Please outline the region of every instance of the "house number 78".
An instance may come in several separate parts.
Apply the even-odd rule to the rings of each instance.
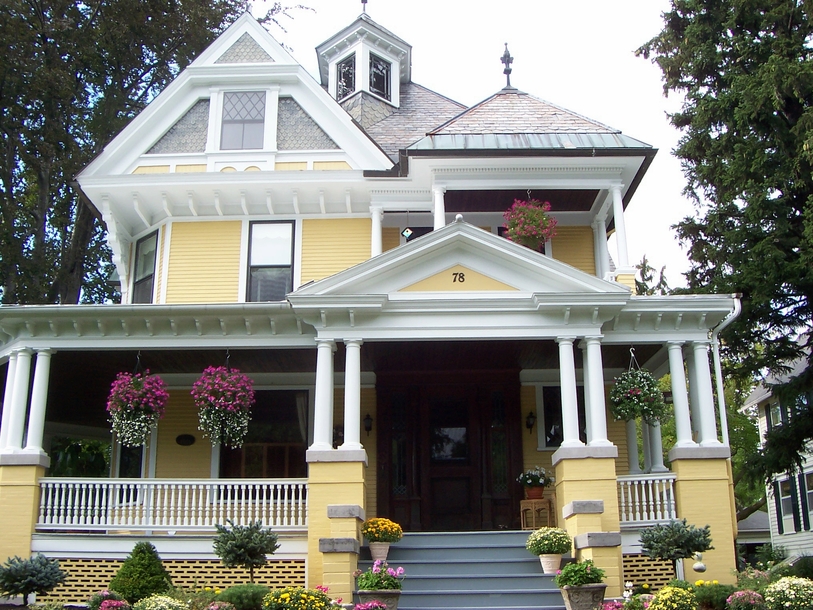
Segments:
[[[453,272],[452,275],[453,279],[453,283],[457,283],[457,282],[461,283],[465,282],[465,273],[463,272]]]

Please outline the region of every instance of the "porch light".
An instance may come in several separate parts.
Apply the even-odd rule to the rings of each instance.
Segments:
[[[368,437],[372,429],[373,423],[373,418],[369,415],[371,414],[367,413],[363,420],[364,430],[366,431],[367,435]]]
[[[532,433],[534,426],[536,422],[537,418],[533,411],[530,411],[525,421],[526,428],[529,430],[529,433]]]

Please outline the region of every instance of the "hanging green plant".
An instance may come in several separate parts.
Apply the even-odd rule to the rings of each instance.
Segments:
[[[630,421],[640,417],[647,423],[656,423],[666,416],[668,412],[668,407],[665,402],[663,394],[659,388],[657,382],[650,372],[645,369],[634,369],[625,372],[615,378],[615,383],[610,392],[610,412],[616,420]]]

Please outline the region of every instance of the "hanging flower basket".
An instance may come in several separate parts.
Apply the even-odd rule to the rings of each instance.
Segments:
[[[250,419],[250,408],[256,402],[251,379],[236,369],[221,366],[206,368],[201,376],[194,384],[191,392],[195,405],[199,410],[199,428],[210,440],[213,446],[222,444],[232,448],[241,448],[247,433]]]
[[[511,208],[504,213],[505,225],[505,235],[509,240],[527,247],[535,251],[540,251],[544,243],[556,235],[556,219],[549,215],[551,205],[548,201],[542,202],[534,199],[524,200],[515,199]]]
[[[610,412],[616,420],[630,421],[640,417],[647,423],[656,423],[666,416],[668,412],[668,407],[665,402],[663,394],[651,373],[645,369],[628,370],[616,378],[615,383],[610,392]]]
[[[119,373],[112,384],[107,404],[110,422],[119,442],[128,447],[137,447],[145,444],[151,432],[157,425],[158,421],[163,415],[166,403],[169,397],[165,382],[157,375],[150,375],[148,370],[132,374],[124,372]]]

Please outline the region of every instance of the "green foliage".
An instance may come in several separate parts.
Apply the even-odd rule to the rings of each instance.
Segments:
[[[787,552],[784,547],[770,543],[765,543],[755,553],[756,558],[761,568],[771,568],[782,561],[787,558]]]
[[[88,610],[99,610],[102,602],[107,600],[124,601],[124,598],[114,591],[107,590],[103,590],[92,595],[87,601],[87,606]]]
[[[810,610],[813,597],[813,582],[807,579],[795,577],[784,577],[768,586],[765,590],[764,597],[767,606],[769,610]]]
[[[47,601],[42,603],[38,603],[30,608],[37,610],[64,610],[65,604],[62,602],[55,600],[53,601]]]
[[[760,570],[748,565],[744,570],[737,573],[737,587],[742,590],[751,590],[759,592],[763,591],[766,586],[771,583],[770,573],[764,570]]]
[[[726,599],[738,589],[735,586],[722,584],[711,584],[706,583],[695,588],[694,592],[700,610],[726,610]]]
[[[264,610],[328,610],[334,607],[331,600],[325,592],[317,589],[307,589],[300,587],[288,587],[272,591],[266,596],[263,606]]]
[[[666,586],[679,588],[690,591],[694,591],[694,586],[689,582],[685,580],[676,578],[671,580],[667,582]]]
[[[665,266],[660,269],[658,280],[654,285],[656,271],[650,264],[645,254],[640,262],[634,266],[637,271],[635,282],[635,294],[641,296],[668,295],[670,291],[665,275]]]
[[[254,568],[264,566],[267,560],[267,555],[272,554],[279,548],[277,541],[278,536],[269,529],[263,529],[261,522],[257,521],[245,526],[236,525],[231,521],[227,519],[227,526],[216,525],[217,535],[214,540],[214,551],[225,566],[230,567],[240,566],[249,569],[250,583],[254,583]]]
[[[728,610],[767,610],[767,607],[761,594],[753,590],[746,590],[737,591],[730,596],[727,601],[727,606]]]
[[[694,594],[690,591],[683,588],[672,586],[667,586],[660,589],[649,606],[649,610],[697,610],[697,601]]]
[[[605,571],[598,567],[590,560],[566,564],[557,574],[555,580],[558,587],[571,586],[578,586],[603,582]]]
[[[670,409],[666,404],[662,393],[657,382],[649,371],[645,369],[632,369],[622,373],[617,377],[609,395],[611,413],[616,420],[630,421],[639,418],[650,424],[658,423],[662,419],[669,414]]]
[[[110,470],[110,454],[111,446],[109,442],[87,439],[78,439],[66,437],[53,437],[49,453],[51,457],[51,465],[49,471],[49,476],[58,477],[91,477],[95,478],[108,477]]]
[[[155,594],[161,594],[171,590],[171,578],[168,572],[164,567],[154,546],[148,542],[139,542],[134,547],[132,552],[125,560],[110,583],[110,587],[124,597],[129,603],[134,604],[140,600]]]
[[[723,348],[731,375],[749,379],[769,371],[774,374],[786,373],[790,364],[800,360],[806,364],[799,376],[774,386],[774,393],[788,406],[813,389],[813,300],[813,95],[813,58],[809,41],[813,35],[813,6],[808,2],[781,2],[777,0],[673,0],[663,15],[664,29],[637,52],[652,59],[663,71],[664,93],[677,92],[683,101],[681,110],[670,116],[671,123],[683,132],[674,154],[681,160],[688,183],[686,192],[697,200],[697,212],[677,224],[678,237],[687,247],[692,269],[686,275],[691,292],[743,294],[742,313],[723,333]],[[754,465],[765,479],[798,466],[807,441],[813,438],[813,404],[809,401],[789,424],[777,427],[768,434],[763,455],[755,457]]]
[[[187,610],[186,604],[182,601],[166,595],[155,594],[137,601],[133,606],[133,610]]]
[[[629,598],[623,606],[623,610],[648,610],[648,606],[652,596],[649,594],[636,594]]]
[[[799,558],[792,564],[792,575],[813,580],[813,556],[806,555]]]
[[[570,537],[566,531],[560,528],[548,527],[543,527],[532,532],[529,536],[526,542],[526,549],[534,555],[549,554],[564,554],[571,551],[572,542]]]
[[[692,525],[688,525],[685,518],[661,525],[656,525],[641,531],[640,537],[643,552],[652,558],[672,562],[675,568],[678,560],[691,558],[696,552],[704,552],[713,548],[711,544],[710,529],[708,525],[699,529]]]
[[[202,589],[189,589],[181,587],[173,587],[166,592],[166,595],[182,602],[186,605],[187,610],[205,610],[217,599],[217,593],[210,587]]]
[[[244,584],[231,587],[226,589],[218,595],[218,600],[230,603],[235,606],[236,610],[261,610],[264,598],[270,591],[269,587],[263,585],[251,584]]]
[[[22,559],[16,556],[7,560],[0,568],[0,591],[5,596],[13,596],[22,595],[26,606],[29,602],[29,596],[35,593],[44,594],[66,581],[67,575],[60,569],[58,560],[48,558],[41,554],[37,554],[28,559]]]
[[[357,580],[357,590],[401,590],[404,576],[404,567],[390,568],[386,561],[376,560],[370,568],[364,572],[357,570],[354,574]]]

